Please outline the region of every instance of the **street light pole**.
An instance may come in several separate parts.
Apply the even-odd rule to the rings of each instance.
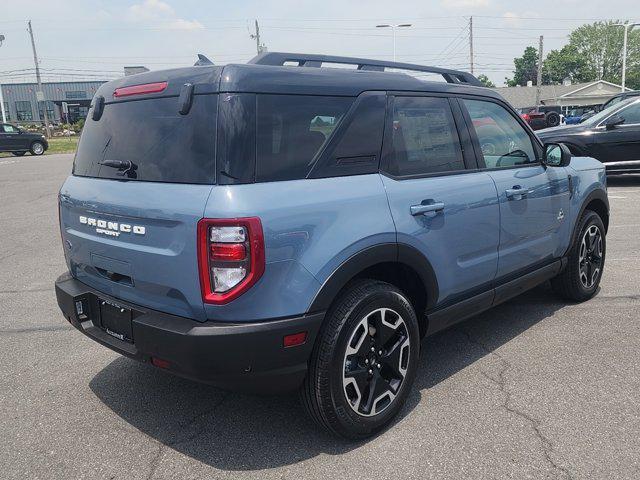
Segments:
[[[393,44],[393,60],[395,63],[396,59],[396,28],[407,28],[412,26],[412,24],[380,24],[375,26],[377,27],[375,28],[391,28],[392,30]]]
[[[6,116],[4,104],[4,100],[2,90],[2,86],[0,81],[0,106],[1,118],[3,123],[6,123]],[[0,45],[1,47],[5,39],[4,35],[0,34]]]
[[[635,26],[640,25],[640,23],[631,23],[627,22],[623,24],[614,24],[614,26],[621,26],[624,28],[623,41],[622,64],[622,68],[621,91],[623,92],[625,91],[626,75],[626,60],[627,54],[628,32]]]

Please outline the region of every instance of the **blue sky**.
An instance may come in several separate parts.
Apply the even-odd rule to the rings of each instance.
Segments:
[[[120,0],[112,1],[81,0],[19,1],[0,0],[0,33],[7,37],[0,50],[0,82],[31,81],[33,63],[25,21],[32,19],[45,80],[72,79],[82,75],[86,78],[112,78],[120,74],[124,65],[144,65],[151,69],[189,65],[195,61],[196,53],[204,53],[216,63],[244,62],[255,54],[255,42],[249,38],[248,28],[253,28],[253,18],[260,21],[263,40],[271,51],[290,51],[371,57],[391,60],[393,49],[390,29],[375,29],[378,23],[411,23],[413,27],[397,31],[397,59],[401,61],[469,69],[468,17],[473,14],[476,74],[485,73],[499,86],[511,72],[513,56],[520,56],[527,45],[537,46],[538,35],[545,35],[545,50],[562,47],[571,29],[595,19],[619,19],[640,20],[640,5],[637,0],[617,0],[613,3],[594,0],[536,0],[532,1],[476,0],[349,1],[345,0],[302,1],[289,0],[235,1]]]

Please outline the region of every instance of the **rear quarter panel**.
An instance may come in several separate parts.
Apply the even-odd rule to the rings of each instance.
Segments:
[[[227,305],[205,305],[207,317],[218,321],[253,321],[287,317],[305,313],[324,282],[342,262],[359,251],[373,245],[397,241],[395,229],[382,183],[378,174],[358,176],[221,186],[214,187],[205,210],[205,218],[260,217],[263,226],[266,252],[266,269],[261,279],[248,291]]]

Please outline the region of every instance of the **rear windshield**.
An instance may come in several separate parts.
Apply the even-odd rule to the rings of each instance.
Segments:
[[[186,116],[179,113],[178,98],[159,98],[106,104],[101,118],[97,121],[91,120],[91,111],[85,122],[74,164],[73,175],[112,179],[180,183],[214,184],[215,180],[215,143],[217,108],[217,95],[195,95],[190,112]],[[132,164],[132,168],[125,172],[126,168],[117,168],[118,163],[126,165]],[[112,166],[102,165],[110,162]]]

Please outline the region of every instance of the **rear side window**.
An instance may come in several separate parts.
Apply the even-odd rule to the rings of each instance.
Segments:
[[[349,97],[306,96],[299,95],[257,95],[256,182],[300,179],[305,178],[313,165],[316,154],[320,151],[337,127],[354,100]]]
[[[448,99],[436,97],[403,97],[394,98],[392,130],[392,151],[388,167],[389,173],[396,176],[419,175],[460,170],[465,169],[463,161],[459,139]]]
[[[105,105],[102,117],[97,121],[91,120],[91,114],[87,117],[74,163],[73,175],[112,179],[180,183],[214,184],[215,180],[215,135],[217,95],[195,95],[190,112],[186,115],[178,114],[178,99],[173,97],[117,102]],[[127,170],[100,164],[110,160],[112,165],[130,161],[133,168]]]

